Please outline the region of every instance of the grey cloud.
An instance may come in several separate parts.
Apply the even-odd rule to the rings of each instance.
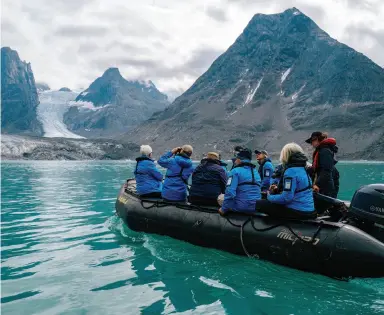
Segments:
[[[115,60],[117,64],[126,65],[135,67],[148,68],[154,68],[158,66],[158,62],[149,59],[145,59],[139,60],[141,59],[130,58],[125,57]]]
[[[346,0],[348,6],[353,9],[364,9],[370,11],[374,10],[374,8],[372,5],[371,1],[365,0]]]
[[[215,49],[209,48],[203,48],[203,49],[196,51],[188,61],[185,65],[185,68],[189,69],[198,70],[207,70],[208,68],[213,62],[223,51]]]
[[[143,60],[133,58],[125,57],[121,57],[115,58],[111,57],[106,59],[95,59],[91,61],[91,64],[97,69],[101,71],[105,71],[108,67],[116,67],[121,68],[126,67],[130,67],[134,68],[139,71],[143,72],[150,71],[156,71],[156,69],[163,70],[157,61],[146,59],[141,59]],[[163,72],[166,73],[166,71]]]
[[[96,1],[94,0],[36,0],[31,1],[27,1],[22,4],[21,10],[27,14],[32,21],[43,23],[50,23],[54,20],[57,15],[72,15],[76,13],[85,9],[89,5]]]
[[[160,79],[164,79],[177,78],[181,79],[185,76],[190,76],[195,78],[198,76],[202,75],[222,52],[218,50],[206,48],[197,51],[193,53],[192,57],[183,64],[173,67],[166,67],[162,62],[156,62],[142,70],[145,77],[152,77]]]
[[[227,16],[226,11],[222,9],[217,7],[209,6],[205,11],[208,16],[219,22],[225,22],[228,20]]]
[[[354,43],[357,45],[363,40],[368,37],[374,40],[374,45],[369,48],[364,47],[364,53],[375,62],[384,68],[384,57],[383,53],[384,45],[384,29],[378,30],[374,30],[366,25],[364,24],[355,24],[349,26],[346,30],[344,37],[347,42]]]
[[[86,54],[89,53],[94,52],[100,49],[100,47],[94,43],[90,42],[86,42],[84,43],[80,43],[78,47],[78,53],[82,54]]]
[[[1,24],[1,33],[5,32],[12,33],[16,33],[17,31],[16,27],[9,21],[7,20],[2,19]]]
[[[108,31],[109,30],[105,27],[94,25],[66,25],[62,26],[59,26],[55,31],[55,35],[61,36],[64,37],[96,37],[105,35]]]
[[[313,6],[308,4],[303,4],[303,3],[296,7],[300,10],[300,11],[316,22],[321,22],[325,18],[326,14],[325,10],[321,7],[317,6]]]
[[[355,35],[362,37],[367,36],[367,35],[374,39],[380,46],[384,47],[384,29],[378,30],[376,31],[372,29],[365,25],[351,25],[351,26],[347,28],[346,33],[350,36],[357,36]]]

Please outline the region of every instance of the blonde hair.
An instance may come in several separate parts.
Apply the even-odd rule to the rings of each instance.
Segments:
[[[207,154],[207,158],[213,159],[217,159],[218,161],[219,157],[219,154],[215,152],[208,152]]]
[[[302,148],[297,144],[292,142],[287,144],[282,148],[280,156],[280,162],[285,165],[286,164],[288,163],[290,157],[295,153],[300,153],[304,154],[304,152]]]
[[[149,156],[152,152],[152,148],[148,145],[141,145],[140,150],[140,154],[142,155]]]
[[[192,154],[193,152],[193,147],[190,145],[183,145],[182,147],[182,151],[186,152],[187,154],[187,152]]]

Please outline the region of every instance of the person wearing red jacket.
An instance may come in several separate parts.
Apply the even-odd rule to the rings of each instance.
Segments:
[[[321,194],[335,198],[337,198],[339,187],[339,173],[335,166],[337,162],[335,155],[338,151],[338,147],[336,145],[336,140],[333,138],[328,138],[328,135],[323,132],[317,131],[312,133],[310,138],[309,138],[304,142],[311,144],[314,149],[312,166],[313,190]]]

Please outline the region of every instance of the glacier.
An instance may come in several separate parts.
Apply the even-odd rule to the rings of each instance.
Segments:
[[[63,121],[64,114],[68,109],[72,100],[76,99],[77,93],[75,92],[52,91],[50,90],[39,93],[39,97],[40,103],[37,109],[37,116],[38,120],[42,123],[44,132],[44,137],[52,138],[56,137],[69,138],[85,138],[70,131],[69,131]]]

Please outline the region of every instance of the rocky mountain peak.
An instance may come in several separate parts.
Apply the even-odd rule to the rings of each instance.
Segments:
[[[203,152],[205,147],[230,152],[233,143],[265,148],[269,151],[279,151],[283,144],[294,139],[304,139],[306,134],[318,129],[331,132],[337,129],[338,136],[350,144],[343,153],[356,151],[357,142],[363,148],[370,144],[382,135],[381,123],[384,118],[384,70],[360,53],[332,38],[307,16],[294,7],[281,13],[268,15],[256,14],[241,34],[225,53],[218,57],[209,68],[184,94],[179,97],[164,111],[155,115],[134,132],[138,135],[138,141],[153,141],[153,145],[160,149],[170,146],[176,146],[187,141],[196,147],[196,152]],[[357,136],[356,130],[360,130],[364,137]]]
[[[150,117],[154,112],[162,110],[169,105],[167,97],[156,88],[152,81],[129,81],[123,78],[118,68],[109,68],[84,91],[77,96],[72,108],[64,115],[64,121],[67,125],[69,129],[86,137],[105,136],[123,132]]]
[[[41,124],[37,119],[36,109],[39,103],[37,91],[34,77],[30,63],[21,60],[17,52],[9,47],[3,47],[1,50],[1,120],[2,132],[13,133],[22,133],[34,135],[42,135],[43,132]]]
[[[123,78],[118,68],[112,67],[108,69],[103,73],[102,78],[106,80],[122,80]]]

